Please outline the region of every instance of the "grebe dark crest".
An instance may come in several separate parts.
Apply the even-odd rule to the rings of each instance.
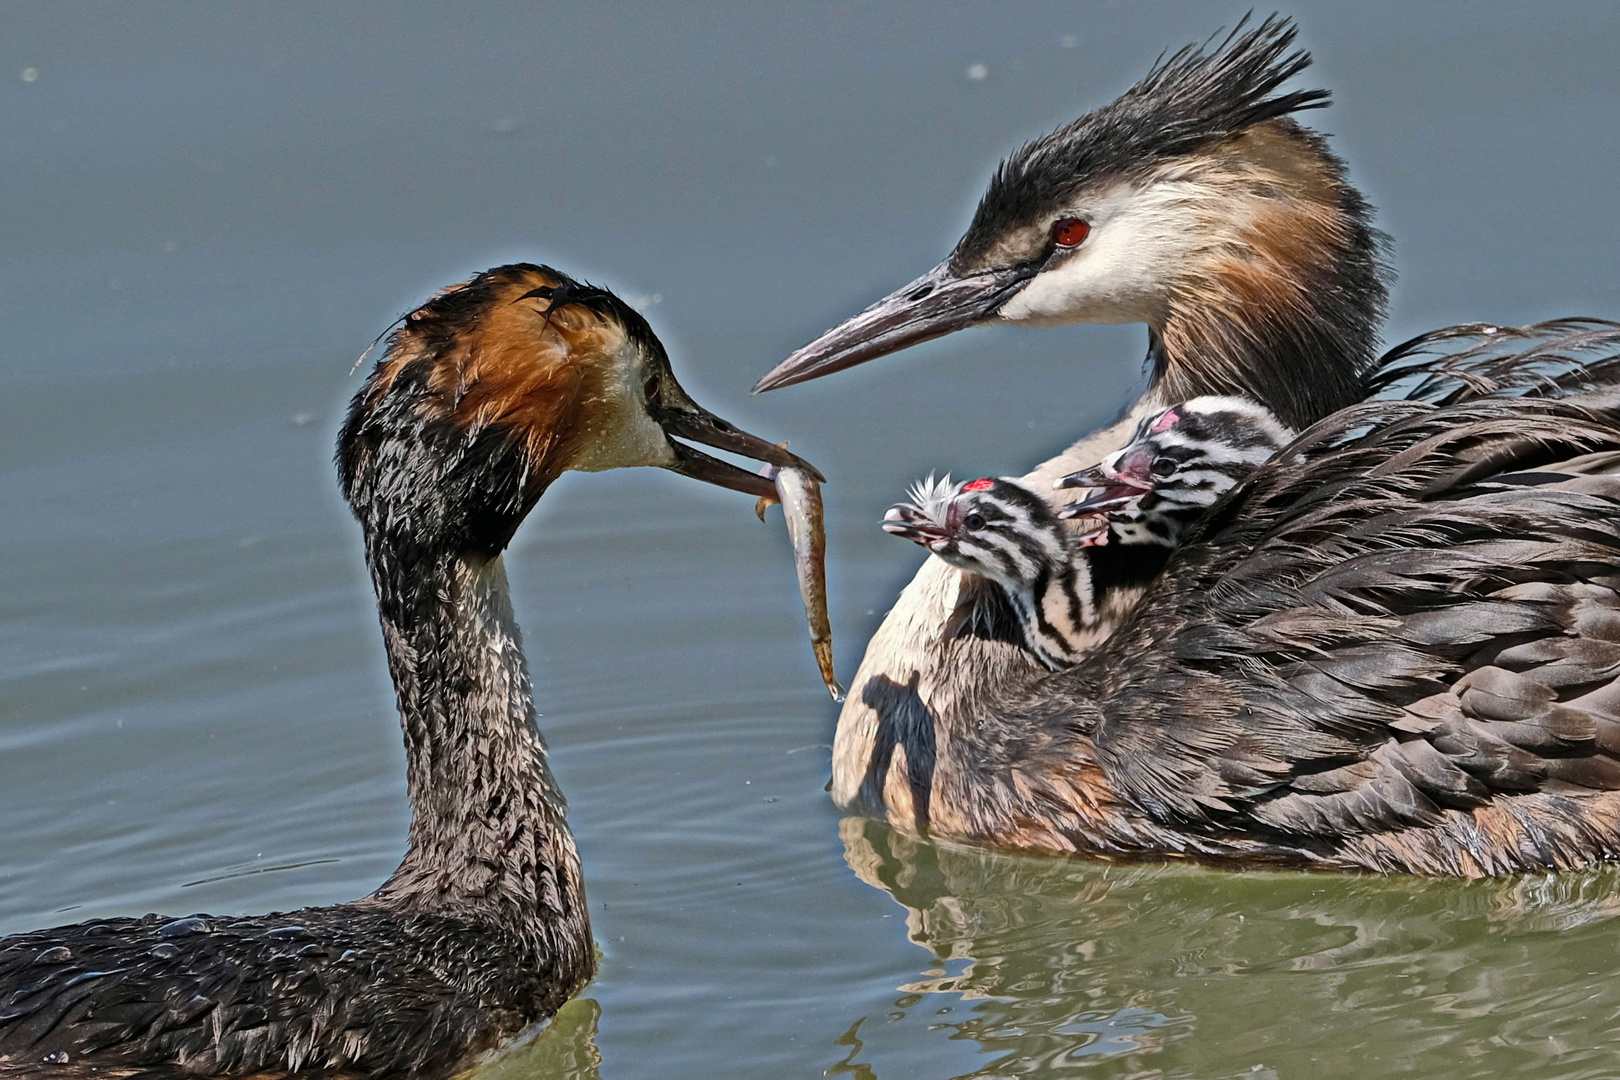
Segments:
[[[643,318],[612,294],[540,265],[501,266],[450,288],[408,315],[350,407],[336,455],[343,492],[361,526],[404,733],[412,823],[402,864],[373,894],[350,903],[262,916],[105,919],[0,939],[0,1072],[66,1076],[436,1077],[446,1075],[555,1010],[590,978],[596,966],[579,860],[536,724],[530,681],[507,592],[501,552],[549,484],[565,471],[654,465],[759,497],[774,492],[766,479],[712,458],[675,439],[689,439],[778,465],[815,469],[773,444],[741,431],[698,406],[677,384],[664,350]]]
[[[1118,100],[1022,147],[999,167],[955,251],[931,271],[794,353],[758,382],[763,391],[816,378],[965,327],[992,322],[1045,326],[1082,322],[1148,324],[1155,397],[1163,403],[1204,395],[1236,395],[1260,402],[1295,428],[1362,398],[1387,300],[1384,237],[1371,227],[1371,209],[1323,138],[1293,120],[1292,113],[1327,105],[1326,90],[1280,90],[1311,63],[1308,53],[1290,51],[1296,32],[1288,21],[1274,18],[1246,32],[1236,31],[1211,53],[1190,45],[1162,62]]]

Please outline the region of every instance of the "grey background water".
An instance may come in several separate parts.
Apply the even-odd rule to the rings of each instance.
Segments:
[[[406,822],[399,742],[355,530],[337,499],[329,459],[355,356],[392,317],[442,284],[503,260],[542,259],[615,288],[644,308],[694,393],[725,416],[794,445],[828,472],[832,596],[844,672],[918,557],[872,524],[908,480],[927,470],[1016,471],[1109,416],[1140,376],[1141,328],[975,331],[816,385],[749,399],[750,381],[797,344],[932,264],[950,246],[1000,153],[1122,90],[1160,52],[1236,19],[1244,3],[719,5],[82,4],[0,3],[0,373],[0,932],[114,913],[260,910],[343,900],[372,888],[399,856]],[[571,797],[603,958],[601,976],[548,1034],[497,1068],[502,1077],[1366,1076],[1609,1076],[1618,1073],[1620,882],[1610,873],[1474,884],[1099,866],[940,849],[839,817],[822,792],[834,713],[812,671],[780,523],[755,524],[746,500],[650,471],[565,478],[518,537],[510,563],[557,772]],[[1620,313],[1616,270],[1620,7],[1586,4],[1292,3],[1336,106],[1318,115],[1394,234],[1400,273],[1389,340],[1452,321]]]

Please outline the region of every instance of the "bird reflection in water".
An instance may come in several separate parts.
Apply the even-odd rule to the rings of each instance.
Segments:
[[[1128,932],[1132,914],[1119,904],[1108,904],[1114,883],[1095,866],[1066,860],[1012,856],[931,842],[868,818],[846,817],[839,826],[848,865],[863,882],[888,892],[906,911],[907,937],[935,957],[919,978],[899,985],[890,1022],[914,1017],[952,1040],[971,1040],[993,1059],[963,1077],[1055,1075],[1117,1056],[1145,1057],[1159,1050],[1167,1033],[1190,1025],[1193,1017],[1162,1008],[1152,994],[1115,995],[1107,984],[1098,938]],[[884,1041],[869,1017],[855,1023],[838,1042],[850,1051],[827,1075],[876,1078],[874,1064],[861,1061],[866,1046]],[[959,999],[967,1008],[943,1010],[941,995]]]
[[[467,1075],[463,1080],[601,1080],[601,1056],[595,1041],[601,1013],[601,1006],[592,998],[577,998],[564,1005],[548,1024],[531,1037],[505,1048],[487,1064]]]
[[[840,824],[847,864],[864,883],[882,889],[904,908],[908,938],[932,955],[917,977],[898,983],[892,1008],[868,1012],[835,1040],[840,1059],[826,1074],[874,1080],[881,1076],[1029,1077],[1090,1076],[1155,1077],[1369,1075],[1399,1066],[1426,1077],[1470,1077],[1482,1053],[1516,1049],[1527,1075],[1586,1075],[1620,1050],[1613,1018],[1620,1010],[1620,989],[1609,976],[1620,897],[1620,870],[1462,882],[1271,872],[1234,873],[1188,865],[1123,866],[971,849],[919,838],[872,819],[849,817]]]

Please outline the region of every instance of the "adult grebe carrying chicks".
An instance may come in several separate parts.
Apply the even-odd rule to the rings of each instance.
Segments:
[[[1023,478],[1032,491],[1121,449],[1141,420],[1185,399],[1217,394],[1261,405],[1311,448],[1260,467],[1180,540],[1157,580],[1080,619],[1097,648],[1055,672],[1032,659],[1022,634],[956,633],[966,574],[943,559],[929,559],[882,620],[857,671],[834,738],[832,797],[840,807],[959,840],[1126,858],[1174,857],[1456,875],[1555,870],[1620,858],[1620,576],[1620,325],[1569,319],[1519,330],[1479,325],[1439,330],[1377,356],[1389,278],[1369,205],[1326,140],[1297,117],[1328,102],[1326,90],[1287,87],[1310,63],[1289,20],[1275,17],[1168,55],[1116,100],[1014,151],[994,174],[955,249],[937,267],[802,347],[759,381],[760,391],[805,382],[977,324],[1144,323],[1148,329],[1149,387],[1124,417]]]

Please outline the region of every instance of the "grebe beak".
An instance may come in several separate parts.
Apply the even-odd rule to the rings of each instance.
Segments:
[[[911,505],[897,505],[889,509],[880,523],[881,528],[887,533],[907,539],[932,550],[933,544],[950,539],[950,533],[940,524],[928,518]]]
[[[682,475],[754,496],[775,498],[776,490],[772,480],[718,459],[675,439],[685,439],[781,467],[792,467],[807,473],[819,482],[825,482],[824,477],[813,465],[782,447],[742,430],[687,399],[673,406],[652,409],[652,415],[670,438],[677,462],[666,467]]]
[[[1037,264],[991,270],[960,278],[950,270],[948,260],[911,283],[888,296],[793,353],[763,377],[753,389],[757,393],[811,380],[949,333],[987,321],[1040,270]]]
[[[1056,482],[1054,488],[1089,488],[1094,489],[1081,500],[1058,508],[1058,518],[1070,519],[1098,514],[1122,508],[1153,489],[1152,483],[1126,472],[1117,472],[1101,464],[1067,475]]]

